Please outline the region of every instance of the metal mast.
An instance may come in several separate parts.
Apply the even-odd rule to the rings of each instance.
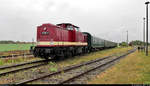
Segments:
[[[146,56],[148,56],[148,5],[150,2],[148,1],[144,4],[146,4],[146,32],[147,30],[146,35]]]

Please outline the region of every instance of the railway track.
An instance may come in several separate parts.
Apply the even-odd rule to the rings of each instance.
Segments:
[[[26,54],[21,54],[17,55],[19,54],[16,54],[12,55],[14,54],[10,55],[5,56],[7,55],[4,55],[0,56],[0,58],[10,58],[14,57],[12,58],[20,56],[33,55],[29,53]]]
[[[58,84],[67,84],[71,82],[72,83],[75,82],[75,81],[72,80],[78,79],[80,77],[90,72],[94,71],[95,70],[99,68],[103,67],[108,65],[108,67],[105,68],[105,69],[102,69],[102,70],[105,70],[106,68],[108,68],[113,65],[117,61],[120,59],[135,51],[135,50],[129,51],[129,52],[123,55],[121,55],[121,56],[114,58],[111,60],[110,61],[107,61],[99,65],[94,66],[91,69],[86,70],[87,71],[82,72],[75,75],[76,75],[61,82],[60,82]],[[71,81],[72,81],[72,82]]]
[[[94,70],[105,66],[113,63],[126,56],[131,53],[135,51],[136,49],[132,50],[131,50],[124,54],[118,57],[114,56],[109,56],[102,58],[86,62],[85,62],[81,64],[70,66],[63,68],[65,69],[59,70],[56,72],[55,72],[48,74],[42,75],[42,76],[31,79],[30,79],[16,83],[17,85],[20,84],[33,83],[31,82],[37,81],[41,83],[56,84],[62,84],[69,83],[71,81],[75,80],[75,79],[80,77],[81,76],[90,72]]]
[[[7,74],[14,73],[19,71],[28,69],[41,66],[44,65],[46,65],[48,61],[51,61],[51,59],[47,60],[42,60],[27,62],[18,64],[6,66],[0,66],[0,70],[3,70],[0,72],[0,76],[3,76]]]

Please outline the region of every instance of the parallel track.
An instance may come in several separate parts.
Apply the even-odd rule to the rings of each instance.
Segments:
[[[0,73],[0,77],[1,76],[8,74],[17,72],[23,70],[32,68],[37,67],[44,65],[46,65],[46,62],[51,61],[51,59],[47,60],[41,60],[29,62],[22,63],[8,66],[2,66],[1,65],[0,70],[4,70],[5,69],[10,71]],[[20,67],[25,66],[30,64],[35,64],[37,65],[27,66],[29,67],[18,68],[16,67]],[[16,69],[11,70],[9,69],[14,68]],[[41,64],[36,64],[39,63]]]
[[[59,84],[64,84],[69,83],[69,82],[74,80],[80,77],[81,76],[82,76],[88,73],[97,69],[105,66],[115,62],[116,61],[122,58],[135,51],[136,50],[132,50],[127,53],[112,60],[104,63],[95,67],[88,70],[82,73],[80,73],[70,78],[68,78],[68,79],[58,83]]]
[[[78,74],[70,78],[66,79],[62,81],[62,80],[55,83],[56,84],[62,84],[67,83],[72,80],[87,73],[100,67],[102,67],[115,61],[121,58],[126,56],[131,53],[135,51],[135,48],[134,50],[130,50],[129,52],[124,54],[120,56],[115,58],[114,60],[114,58],[112,59],[113,56],[109,56],[99,59],[94,60],[80,64],[66,67],[64,69],[60,70],[59,71],[44,75],[43,76],[31,79],[19,82],[20,83],[15,83],[18,84],[22,84],[29,83],[34,81],[44,79],[42,78],[47,78],[51,77],[52,79],[52,76],[57,76],[55,75],[59,76],[57,75],[61,76],[61,73],[64,72],[65,73],[64,78],[68,73],[69,72],[71,71],[72,72],[71,75],[75,73],[72,71],[76,71],[74,70],[79,69],[79,70],[82,68],[79,68],[85,66],[89,65],[90,67],[91,64],[95,64],[94,65],[98,63],[99,65],[100,63],[100,65],[92,67],[89,69],[83,72],[77,71],[80,73],[76,73]],[[55,79],[53,81],[57,81]],[[106,63],[105,61],[106,59]],[[51,81],[53,80],[49,80]]]
[[[16,55],[18,54],[14,55],[8,55],[6,56],[7,55],[0,56],[0,58],[10,58],[15,57],[28,55],[33,55],[29,53],[28,54],[24,54]]]

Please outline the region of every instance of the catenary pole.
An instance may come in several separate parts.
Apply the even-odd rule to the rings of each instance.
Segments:
[[[148,56],[148,5],[150,2],[148,0],[146,3],[145,1],[146,7],[146,56]]]
[[[144,51],[145,53],[145,16],[143,19],[143,41]]]

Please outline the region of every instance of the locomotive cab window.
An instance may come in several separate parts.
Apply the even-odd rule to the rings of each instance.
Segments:
[[[79,32],[80,32],[80,29],[76,27],[75,30]]]
[[[73,27],[69,25],[67,26],[67,30],[73,30]]]

